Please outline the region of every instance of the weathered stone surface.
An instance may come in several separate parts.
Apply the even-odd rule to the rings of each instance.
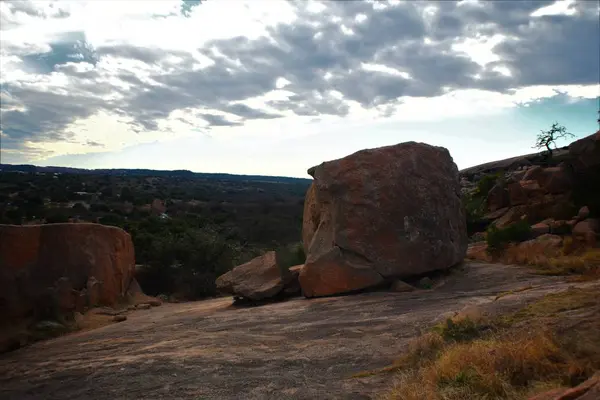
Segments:
[[[577,219],[581,221],[582,220],[584,220],[589,217],[590,213],[589,207],[585,206],[584,206],[580,208],[577,214]]]
[[[544,223],[539,223],[531,226],[531,232],[534,237],[537,237],[546,234],[550,232],[550,227],[548,224]]]
[[[0,324],[24,317],[32,312],[37,301],[49,287],[54,287],[56,280],[65,277],[76,291],[85,288],[89,277],[93,276],[103,282],[99,297],[99,304],[114,306],[124,295],[133,275],[134,261],[134,250],[130,235],[119,228],[87,223],[77,224],[56,224],[23,226],[7,225],[0,225]]]
[[[488,262],[492,261],[492,258],[488,252],[488,246],[485,241],[481,241],[472,244],[468,246],[466,257],[468,259]]]
[[[303,268],[304,264],[294,266],[287,268],[291,276],[289,280],[286,284],[283,290],[284,293],[289,296],[297,295],[301,293],[301,288],[299,282],[299,275]]]
[[[509,198],[509,202],[511,206],[526,204],[528,200],[527,192],[523,188],[519,182],[509,183],[508,188]]]
[[[390,288],[391,291],[398,292],[410,292],[415,290],[417,289],[413,286],[401,280],[395,280],[392,284]]]
[[[544,174],[543,181],[540,183],[543,189],[548,193],[554,194],[559,193],[563,193],[567,192],[572,189],[572,184],[571,180],[569,176],[563,168],[559,167],[553,167],[551,168],[544,168]]]
[[[593,168],[600,166],[600,130],[595,133],[574,142],[569,145],[569,153],[574,159],[570,162],[577,174]]]
[[[137,280],[138,279],[133,278],[127,290],[126,294],[126,298],[128,303],[134,305],[146,303],[152,306],[159,306],[163,303],[160,299],[144,294]]]
[[[88,307],[95,307],[101,304],[100,299],[102,287],[102,283],[92,276],[87,280],[86,286],[87,298],[87,303]]]
[[[303,293],[307,297],[313,297],[330,295],[340,293],[345,293],[378,285],[384,282],[382,275],[364,263],[356,260],[351,256],[348,257],[338,246],[332,248],[326,253],[321,255],[314,264],[306,264],[304,269],[300,273],[299,280]]]
[[[505,213],[501,217],[494,221],[494,225],[499,228],[504,228],[527,217],[527,206],[516,206],[511,208]]]
[[[305,255],[308,254],[310,244],[319,224],[321,217],[321,206],[316,199],[316,187],[314,181],[307,191],[305,198],[303,216],[302,236]]]
[[[486,202],[488,210],[492,212],[510,206],[510,200],[509,193],[504,184],[498,183],[489,191],[486,198]]]
[[[379,284],[386,278],[415,275],[450,267],[464,258],[468,241],[466,233],[466,219],[461,203],[457,168],[446,149],[410,142],[397,145],[360,151],[344,158],[324,163],[308,171],[315,179],[306,196],[303,237],[308,259],[300,276],[300,283],[306,296],[321,296],[356,290]]]
[[[76,296],[77,292],[73,290],[73,286],[67,277],[62,277],[57,280],[55,285],[56,297],[58,307],[60,311],[70,312],[76,309]]]
[[[571,389],[555,389],[533,396],[528,400],[596,400],[600,399],[600,373],[597,373],[581,384]]]
[[[271,251],[235,268],[219,277],[216,282],[217,288],[220,292],[226,293],[251,300],[260,300],[269,298],[275,296],[281,292],[288,283],[292,280],[293,276],[288,270],[280,267],[277,261],[276,253]]]
[[[544,174],[543,167],[539,166],[536,165],[528,169],[522,179],[524,181],[538,181],[543,178]]]
[[[595,245],[597,236],[600,231],[600,220],[596,219],[588,218],[588,219],[578,222],[574,227],[572,232],[573,236],[579,239],[582,239],[591,245]]]

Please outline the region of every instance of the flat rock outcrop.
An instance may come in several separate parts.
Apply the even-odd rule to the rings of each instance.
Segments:
[[[270,251],[244,264],[238,266],[217,278],[216,282],[217,290],[223,293],[231,294],[233,296],[255,301],[272,298],[278,295],[287,287],[290,287],[298,273],[293,273],[286,269],[280,267],[275,251]]]
[[[124,298],[134,275],[134,249],[130,235],[120,228],[88,223],[70,224],[33,225],[29,226],[0,225],[0,324],[46,312],[53,307],[66,311],[82,311],[81,308],[100,305],[114,306]]]
[[[409,142],[396,145],[360,151],[344,158],[324,163],[308,170],[315,180],[306,195],[303,225],[303,238],[307,259],[298,279],[306,297],[322,296],[348,292],[375,286],[392,278],[411,276],[448,268],[462,261],[466,253],[467,243],[465,215],[461,202],[457,167],[446,149],[416,142]]]

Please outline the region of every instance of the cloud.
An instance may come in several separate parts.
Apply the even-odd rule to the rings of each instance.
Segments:
[[[1,125],[3,154],[21,154],[24,159],[71,152],[101,151],[144,142],[213,131],[248,132],[252,129],[276,131],[273,127],[333,118],[433,118],[454,107],[462,113],[490,110],[477,102],[507,107],[562,93],[578,98],[598,95],[599,44],[598,6],[592,2],[515,1],[505,2],[463,0],[458,2],[366,1],[340,2],[294,1],[244,2],[233,0],[227,2],[161,1],[142,7],[136,2],[70,2],[5,1],[0,3],[1,39]],[[126,142],[91,128],[92,123],[110,123]]]

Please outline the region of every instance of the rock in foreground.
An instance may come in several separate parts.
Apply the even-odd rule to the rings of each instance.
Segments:
[[[277,261],[276,252],[271,251],[237,267],[230,271],[220,276],[216,281],[217,290],[234,296],[256,301],[271,298],[281,293],[286,287],[292,283],[294,275],[286,269],[281,268]]]
[[[124,299],[134,273],[134,250],[130,235],[119,228],[88,223],[76,224],[57,224],[24,226],[0,225],[0,324],[7,323],[40,313],[50,312],[79,311],[83,308],[100,305],[113,306]]]
[[[308,259],[298,279],[306,297],[344,293],[377,285],[391,278],[412,276],[447,268],[462,261],[466,253],[467,241],[465,215],[461,202],[457,167],[446,149],[415,142],[409,142],[392,146],[360,151],[344,158],[324,163],[308,171],[315,179],[306,196],[303,226],[303,240]]]

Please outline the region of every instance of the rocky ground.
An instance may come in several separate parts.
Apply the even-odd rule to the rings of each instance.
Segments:
[[[381,292],[307,300],[299,298],[259,307],[234,307],[230,298],[183,304],[166,304],[160,307],[130,312],[127,321],[46,341],[0,356],[0,399],[149,399],[369,399],[385,388],[391,378],[385,374],[353,379],[354,374],[388,365],[401,355],[410,339],[455,312],[471,305],[498,310],[506,310],[523,305],[527,301],[572,285],[561,278],[531,275],[525,268],[490,264],[469,263],[437,282],[433,289],[403,293]],[[509,291],[517,291],[509,295],[498,296]]]

